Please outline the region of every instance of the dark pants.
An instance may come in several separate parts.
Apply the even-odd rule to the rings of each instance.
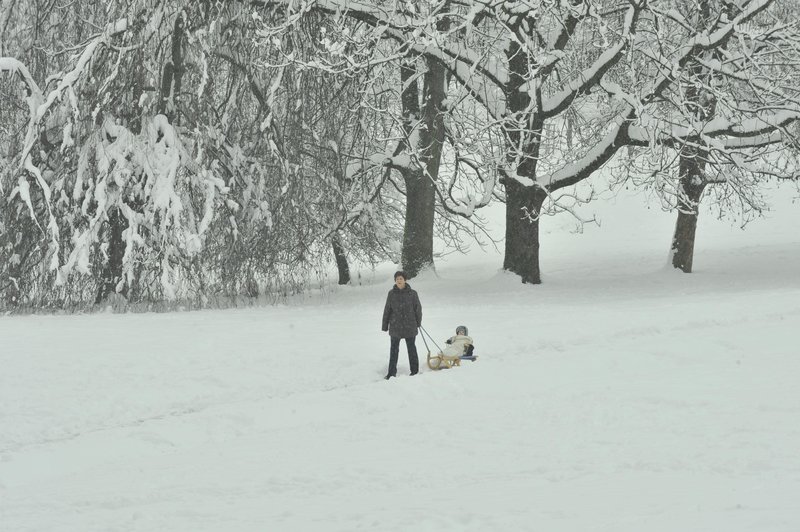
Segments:
[[[389,337],[391,338],[389,367],[387,375],[392,376],[396,376],[397,370],[397,365],[399,353],[399,347],[401,338],[397,337]],[[418,356],[415,344],[415,337],[405,338],[408,353],[410,370],[411,374],[418,374],[419,366]]]

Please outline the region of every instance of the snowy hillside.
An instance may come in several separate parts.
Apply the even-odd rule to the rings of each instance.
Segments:
[[[800,211],[788,195],[777,198],[776,214],[741,231],[705,214],[701,219],[693,275],[664,269],[673,216],[642,207],[640,197],[595,204],[603,225],[572,235],[568,218],[547,219],[543,226],[543,286],[522,286],[516,277],[499,273],[500,256],[478,252],[440,262],[438,274],[412,280],[424,307],[423,326],[441,342],[462,322],[470,328],[480,360],[454,369],[409,377],[405,346],[401,346],[399,378],[385,382],[388,339],[380,330],[380,317],[393,266],[387,265],[360,286],[327,288],[278,307],[164,314],[0,317],[0,530],[11,532],[171,531],[443,531],[538,530],[553,532],[795,532],[800,529],[800,360],[796,330],[800,329]]]

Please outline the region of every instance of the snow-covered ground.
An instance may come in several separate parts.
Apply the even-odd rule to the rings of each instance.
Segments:
[[[800,209],[786,193],[778,197],[775,215],[741,230],[705,215],[699,227],[694,275],[663,269],[673,218],[630,197],[592,205],[604,223],[572,235],[567,217],[544,220],[542,263],[545,285],[524,286],[499,270],[499,256],[477,252],[439,262],[438,273],[410,281],[424,304],[424,326],[440,343],[460,323],[469,326],[480,360],[449,370],[409,377],[404,345],[398,378],[384,382],[389,339],[380,330],[380,318],[393,267],[389,264],[360,286],[327,288],[278,307],[164,314],[0,317],[0,529],[4,532],[173,531],[440,531],[539,530],[551,532],[798,532],[800,517]]]

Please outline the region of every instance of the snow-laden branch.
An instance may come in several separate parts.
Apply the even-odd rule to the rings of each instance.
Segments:
[[[58,82],[55,88],[49,92],[46,96],[40,93],[41,101],[33,108],[26,137],[26,141],[22,153],[23,164],[27,164],[27,160],[36,138],[38,126],[45,115],[50,109],[53,104],[60,100],[64,92],[70,90],[83,74],[98,48],[102,45],[107,45],[113,37],[127,30],[127,19],[122,19],[108,24],[103,32],[92,39],[86,46],[78,58],[73,69],[65,73],[60,73],[54,77]],[[36,169],[37,180],[41,177]],[[44,193],[49,194],[49,189]]]
[[[468,196],[465,198],[455,198],[452,193],[452,186],[446,198],[437,186],[436,192],[439,197],[441,205],[448,213],[457,215],[466,218],[472,217],[477,209],[484,207],[490,203],[493,199],[496,186],[496,180],[492,179],[487,179],[482,181],[482,185],[478,196]]]
[[[41,98],[42,92],[38,85],[31,75],[29,70],[25,64],[15,58],[9,57],[0,57],[0,72],[10,72],[18,75],[23,83],[27,86],[29,94],[38,95],[40,100]]]
[[[674,125],[662,120],[652,118],[640,121],[641,125],[631,126],[628,131],[629,138],[632,144],[640,146],[650,146],[657,144],[673,147],[690,142],[700,143],[705,140],[720,149],[732,148],[755,147],[780,142],[785,138],[783,130],[792,123],[800,121],[800,109],[782,111],[736,121],[719,117],[700,125]]]
[[[606,163],[621,147],[630,144],[627,131],[634,114],[630,110],[628,116],[620,113],[613,119],[605,136],[599,141],[581,158],[564,166],[541,180],[545,184],[544,188],[549,192],[575,184],[587,178],[594,172]]]
[[[734,18],[715,30],[709,30],[696,34],[683,45],[668,69],[660,76],[640,95],[635,96],[625,91],[616,84],[608,82],[603,83],[603,87],[611,96],[620,100],[624,103],[623,107],[611,121],[609,130],[599,142],[581,158],[544,177],[541,181],[549,192],[575,184],[589,176],[611,159],[621,146],[637,143],[642,130],[637,130],[637,142],[632,141],[629,133],[630,127],[637,116],[641,116],[645,107],[659,99],[668,88],[674,84],[687,64],[706,51],[715,49],[723,45],[739,27],[766,9],[775,0],[752,0],[744,3],[741,7],[742,11]]]
[[[405,53],[429,57],[441,63],[475,99],[483,104],[494,118],[499,120],[505,113],[505,103],[497,96],[507,82],[508,76],[501,63],[482,60],[483,56],[463,46],[434,40],[422,36],[424,28],[435,25],[429,18],[408,19],[406,14],[351,0],[309,0],[298,4],[291,0],[257,0],[252,4],[264,7],[283,7],[287,9],[287,27],[292,25],[299,16],[306,12],[313,11],[336,16],[346,16],[375,28],[377,36],[397,42]],[[267,32],[275,31],[276,28],[269,28]]]
[[[26,135],[25,146],[35,141],[37,128],[35,119],[44,99],[44,95],[25,64],[15,58],[0,57],[0,72],[9,72],[17,74],[27,89],[27,95],[26,100],[28,104],[30,118]],[[29,148],[21,160],[22,167],[33,175],[42,189],[48,207],[49,221],[48,227],[51,233],[51,241],[53,245],[58,246],[58,232],[57,225],[52,225],[53,219],[50,209],[49,200],[51,195],[50,189],[38,169],[32,162],[28,154]],[[11,198],[18,194],[27,207],[32,219],[38,224],[30,192],[30,186],[25,176],[21,175],[18,179],[17,186],[12,190]]]
[[[174,239],[173,248],[181,248],[189,257],[199,252],[213,219],[215,205],[228,190],[226,184],[209,169],[200,166],[186,149],[180,135],[164,115],[157,115],[144,122],[141,133],[137,135],[108,117],[81,149],[72,196],[73,201],[80,202],[80,211],[87,223],[72,235],[72,248],[64,264],[58,271],[58,282],[63,283],[73,271],[86,274],[90,273],[90,259],[104,223],[113,209],[118,209],[128,225],[122,235],[125,245],[122,266],[123,277],[129,284],[133,282],[136,250],[151,245],[157,246]],[[161,279],[166,294],[174,294],[168,274]],[[193,210],[199,203],[202,209],[198,220]],[[172,270],[168,263],[163,265],[167,272]]]
[[[594,63],[580,73],[552,96],[543,101],[541,112],[545,118],[556,116],[565,110],[577,96],[588,91],[593,87],[597,85],[599,81],[612,67],[616,65],[629,47],[634,37],[636,24],[642,7],[637,3],[632,3],[626,13],[623,29],[618,42],[600,55]],[[528,84],[524,84],[519,90],[528,90]]]
[[[59,235],[58,226],[52,214],[50,203],[52,193],[40,170],[32,161],[31,152],[37,140],[40,123],[54,104],[61,101],[64,93],[74,94],[74,86],[86,70],[98,47],[108,44],[111,38],[127,30],[127,19],[122,19],[107,25],[104,31],[90,40],[79,56],[72,70],[60,73],[52,78],[57,80],[56,87],[45,95],[33,79],[28,69],[20,61],[10,58],[0,58],[0,70],[8,70],[17,73],[27,87],[28,91],[27,99],[30,115],[25,139],[20,159],[20,166],[34,177],[43,194],[48,212],[48,226],[51,236],[51,252],[55,261],[50,268],[57,266],[57,253],[59,246]],[[27,181],[24,176],[20,176],[17,187],[11,194],[19,193],[21,198],[27,205],[34,220],[36,219]],[[69,98],[75,112],[77,103],[74,97]]]
[[[650,92],[641,99],[643,104],[651,103],[662,95],[666,88],[673,84],[679,72],[691,61],[699,57],[701,52],[719,48],[733,35],[737,28],[768,8],[775,0],[749,0],[740,5],[741,13],[715,31],[707,31],[697,34],[683,45],[678,54],[678,58],[671,63],[671,68],[664,72],[656,82],[652,84]]]

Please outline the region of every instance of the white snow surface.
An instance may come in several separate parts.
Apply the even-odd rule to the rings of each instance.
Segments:
[[[500,270],[500,256],[479,251],[438,261],[438,271],[410,281],[424,305],[423,325],[440,343],[464,323],[474,339],[479,361],[436,373],[424,366],[425,344],[418,338],[423,373],[410,378],[403,344],[398,378],[384,382],[389,343],[379,324],[393,266],[388,264],[349,288],[327,287],[277,307],[157,314],[0,317],[0,529],[4,532],[181,531],[420,531],[795,532],[800,529],[800,247],[800,211],[784,190],[772,215],[741,230],[704,213],[698,231],[694,273],[686,276],[664,267],[674,216],[643,207],[639,196],[590,204],[604,224],[574,235],[568,217],[543,220],[543,285],[527,286]]]

